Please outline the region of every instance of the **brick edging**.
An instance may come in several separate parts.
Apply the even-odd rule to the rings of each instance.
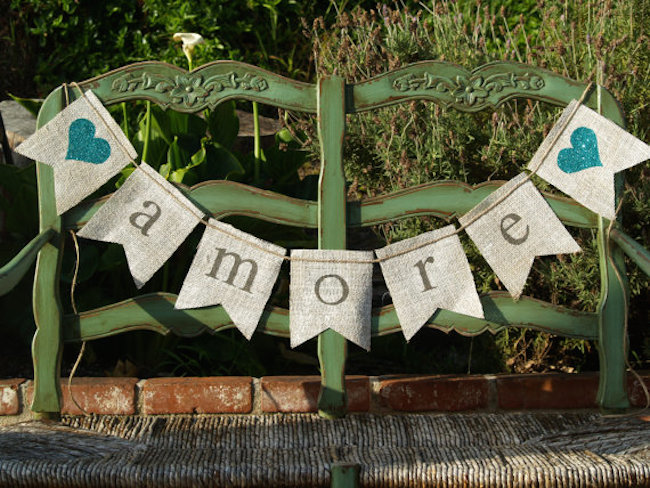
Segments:
[[[478,411],[595,408],[599,373],[563,374],[557,373],[523,375],[419,376],[398,375],[373,377],[363,376],[346,376],[349,411],[378,413]],[[75,400],[89,413],[127,415],[177,414],[203,413],[210,414],[268,414],[284,412],[303,413],[316,411],[320,380],[319,376],[268,376],[260,378],[244,377],[158,378],[148,379],[103,377],[74,379],[71,387]],[[0,380],[0,413],[4,423],[28,414],[33,392],[33,381],[21,379]],[[631,404],[636,407],[645,406],[645,396],[642,388],[632,375],[627,375]],[[82,414],[72,401],[66,381],[62,381],[63,401],[62,413],[76,415]],[[646,385],[650,388],[650,371],[640,373]]]

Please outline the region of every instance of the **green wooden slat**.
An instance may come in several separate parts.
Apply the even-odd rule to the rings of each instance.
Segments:
[[[167,293],[156,293],[145,295],[95,309],[64,317],[65,341],[94,340],[129,331],[144,329],[166,334],[170,331],[182,336],[191,337],[209,331],[215,332],[235,327],[222,306],[185,310],[174,309],[176,295]],[[464,335],[476,335],[487,331],[496,332],[509,325],[525,328],[529,328],[576,338],[593,339],[598,338],[598,316],[594,313],[576,311],[524,296],[515,302],[506,292],[492,292],[480,297],[486,319],[480,319],[444,310],[437,311],[426,324],[431,327],[446,331],[455,331]],[[289,311],[278,307],[267,307],[261,319],[256,333],[264,333],[280,337],[289,338]],[[401,332],[394,306],[390,305],[372,311],[372,336],[380,336]]]
[[[46,229],[33,239],[8,263],[0,269],[0,296],[7,294],[14,288],[27,272],[36,258],[38,253],[43,246],[55,235],[55,231],[51,229]]]
[[[34,315],[37,328],[33,340],[32,348],[34,365],[34,395],[31,409],[38,418],[58,418],[60,410],[60,364],[62,352],[62,332],[61,328],[62,312],[59,294],[59,281],[61,261],[63,253],[63,240],[61,236],[61,220],[56,213],[53,171],[51,167],[42,163],[37,163],[36,167],[39,204],[39,232],[51,230],[59,234],[43,246],[37,257],[33,298]],[[64,107],[64,96],[60,87],[47,97],[38,115],[37,126],[42,127]]]
[[[485,316],[485,320],[456,313],[451,311],[439,309],[427,322],[427,326],[448,332],[453,330],[463,335],[472,336],[488,331],[495,333],[508,326],[528,328],[565,336],[586,339],[597,339],[598,316],[594,313],[577,311],[525,296],[515,302],[507,292],[492,292],[480,297]],[[381,336],[400,331],[399,322],[394,306],[384,306],[373,315],[373,336]]]
[[[190,72],[176,66],[161,62],[151,61],[132,64],[79,83],[82,89],[92,89],[101,101],[107,105],[134,99],[145,99],[179,112],[195,112],[208,108],[213,108],[221,102],[232,99],[244,99],[263,103],[287,109],[312,113],[316,112],[315,86],[286,78],[257,67],[240,62],[224,60],[206,64]],[[70,94],[74,98],[80,95],[73,89]]]
[[[171,332],[183,337],[193,337],[209,331],[215,332],[231,328],[235,326],[221,305],[196,309],[180,310],[174,308],[177,296],[169,293],[153,293],[126,300],[93,310],[82,312],[78,315],[65,315],[64,320],[65,341],[92,340],[108,337],[124,332],[138,330],[149,330],[163,334]],[[259,326],[265,333],[282,337],[289,337],[288,311],[276,307],[265,310]]]
[[[454,181],[428,183],[386,195],[365,199],[359,202],[348,202],[347,219],[349,227],[369,226],[411,217],[430,215],[448,219],[464,214],[502,185],[505,182],[493,181],[473,186]],[[317,227],[317,202],[287,197],[277,193],[230,181],[209,181],[190,188],[181,185],[177,185],[192,201],[218,219],[233,215],[247,216],[279,224],[312,228]],[[597,215],[570,199],[556,195],[544,194],[546,200],[564,224],[576,227],[597,228]],[[96,200],[82,203],[65,214],[63,223],[64,229],[77,229],[83,226],[109,198],[109,196]]]
[[[650,252],[638,243],[630,236],[618,228],[613,228],[610,233],[610,237],[625,253],[646,275],[650,276]]]
[[[428,183],[389,194],[363,200],[361,203],[355,202],[348,203],[348,219],[350,227],[376,225],[404,218],[429,215],[449,219],[463,215],[505,183],[501,181],[492,181],[473,186],[457,181],[443,181]],[[547,194],[543,195],[559,218],[567,225],[578,227],[597,228],[597,215],[568,198]]]
[[[319,79],[318,88],[318,132],[321,148],[321,167],[319,179],[318,220],[318,243],[320,249],[346,249],[346,199],[342,157],[345,128],[345,84],[343,79],[337,76]],[[319,414],[327,419],[345,416],[347,405],[344,375],[347,350],[347,341],[337,332],[329,329],[318,335],[318,355],[321,367],[321,387],[318,402]]]
[[[181,185],[176,185],[188,198],[204,210],[211,213],[215,218],[220,219],[232,215],[238,215],[247,216],[279,224],[312,228],[317,228],[317,203],[309,200],[302,200],[285,196],[274,192],[231,181],[220,180],[201,183],[192,187]],[[64,217],[64,228],[69,229],[77,229],[83,226],[111,196],[107,196],[100,199],[83,203],[66,213]]]
[[[417,99],[431,100],[444,106],[451,107],[463,112],[475,112],[497,106],[513,98],[528,98],[562,106],[566,106],[571,99],[579,99],[586,85],[544,69],[514,62],[498,61],[481,66],[471,71],[455,64],[439,61],[421,61],[353,85],[354,96],[347,109],[349,113],[365,111]],[[603,89],[602,104],[604,114],[618,111],[618,106],[613,96]],[[586,105],[596,109],[597,102],[594,96],[586,101]]]

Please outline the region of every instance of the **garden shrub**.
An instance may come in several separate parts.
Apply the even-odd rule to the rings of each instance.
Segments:
[[[285,75],[304,80],[310,77],[309,43],[300,42],[300,18],[322,15],[332,19],[336,13],[336,5],[314,0],[251,0],[234,2],[226,0],[110,0],[102,1],[80,0],[0,0],[0,11],[6,14],[4,22],[0,21],[0,46],[6,54],[6,72],[12,72],[10,79],[0,80],[0,96],[5,99],[7,90],[23,96],[35,96],[34,89],[42,96],[65,81],[86,79],[132,62],[155,59],[185,67],[185,59],[178,45],[171,40],[174,32],[198,32],[207,41],[196,50],[196,65],[220,59],[244,61]],[[366,0],[357,0],[357,4],[374,4]]]
[[[529,9],[525,15],[514,16],[505,5],[522,7],[517,1],[497,7],[482,4],[479,0],[451,1],[420,2],[416,8],[379,6],[371,10],[358,9],[341,15],[329,26],[320,18],[305,28],[305,35],[312,40],[317,74],[337,73],[350,81],[360,81],[417,61],[429,59],[450,61],[471,69],[492,61],[511,60],[539,66],[578,80],[585,80],[590,76],[610,90],[624,104],[629,132],[646,141],[649,135],[650,91],[650,41],[646,35],[650,26],[650,4],[638,0],[561,2],[553,1],[525,2]],[[382,194],[426,182],[451,179],[473,184],[487,180],[508,180],[523,170],[560,113],[560,109],[532,101],[510,101],[497,109],[469,115],[428,102],[413,102],[349,116],[345,152],[345,167],[351,199]],[[545,300],[583,310],[594,310],[599,296],[598,258],[595,231],[570,229],[584,250],[580,254],[537,259],[524,292]],[[506,369],[519,371],[559,369],[572,372],[591,360],[591,367],[597,366],[590,343],[527,330],[510,330],[499,334],[496,340]],[[647,164],[628,170],[623,213],[627,231],[649,248],[648,221],[650,217],[650,169]],[[644,366],[650,356],[650,336],[645,328],[650,303],[647,292],[650,280],[633,265],[629,269],[632,298],[630,329],[633,359]],[[414,219],[383,225],[375,231],[388,243],[447,224],[433,219]],[[466,236],[461,234],[480,293],[504,288]],[[535,177],[536,186],[542,190],[556,192],[547,182]],[[316,137],[308,139],[315,162],[318,151]],[[301,124],[306,131],[314,130],[308,123]]]

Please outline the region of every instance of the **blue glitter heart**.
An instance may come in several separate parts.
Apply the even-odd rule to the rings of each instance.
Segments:
[[[84,118],[80,118],[73,121],[69,128],[68,147],[66,159],[81,161],[96,164],[104,163],[109,157],[111,152],[110,144],[104,139],[95,137],[96,127],[92,122]]]
[[[579,127],[573,131],[570,137],[572,148],[566,148],[561,150],[558,155],[557,162],[560,169],[566,173],[575,173],[592,167],[603,166],[599,157],[598,147],[596,134],[593,130],[586,127]]]

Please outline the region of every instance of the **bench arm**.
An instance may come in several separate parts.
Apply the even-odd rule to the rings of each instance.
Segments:
[[[0,296],[7,294],[14,288],[23,277],[29,269],[34,261],[40,250],[52,237],[56,232],[52,229],[46,229],[28,243],[13,259],[0,269]]]
[[[613,228],[610,232],[610,237],[625,253],[646,275],[650,276],[650,252],[638,243],[631,237],[620,229],[618,228]]]

